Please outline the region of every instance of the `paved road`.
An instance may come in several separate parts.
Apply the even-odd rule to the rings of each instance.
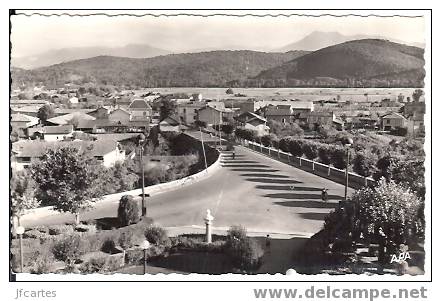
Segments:
[[[240,224],[246,227],[249,231],[267,233],[293,234],[300,237],[308,236],[320,230],[323,224],[324,217],[344,195],[344,186],[269,158],[242,147],[236,147],[236,159],[232,160],[229,153],[223,153],[222,168],[210,177],[188,186],[176,190],[154,195],[148,199],[147,215],[152,216],[155,222],[165,227],[174,227],[197,228],[203,227],[203,219],[206,209],[210,209],[214,217],[214,229],[226,229],[230,226]],[[116,200],[112,202],[99,203],[96,208],[82,215],[82,219],[116,216],[116,212],[118,204]],[[39,224],[54,224],[74,220],[70,214],[58,214],[38,220],[28,218],[22,222],[27,226]],[[323,187],[329,188],[329,200],[327,204],[321,201],[320,193]]]

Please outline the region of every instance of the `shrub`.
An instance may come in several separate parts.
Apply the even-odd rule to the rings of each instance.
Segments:
[[[80,235],[76,234],[72,235],[65,235],[59,239],[55,241],[52,247],[52,252],[55,258],[65,262],[69,265],[73,264],[78,258],[86,252],[86,246]]]
[[[40,238],[44,236],[46,236],[46,234],[34,229],[32,229],[23,233],[23,238],[39,239]]]
[[[318,154],[319,160],[321,163],[329,165],[331,163],[331,159],[332,155],[331,148],[329,145],[325,144],[320,144],[318,148]]]
[[[257,270],[261,263],[261,260],[264,254],[263,248],[253,239],[246,238],[241,240],[232,240],[227,243],[227,253],[231,258],[234,266],[243,270],[248,271],[252,271]]]
[[[112,256],[108,258],[105,266],[105,271],[108,272],[112,272],[118,270],[122,265],[121,258],[114,256]]]
[[[49,235],[56,235],[65,234],[69,234],[73,232],[73,225],[52,225],[54,226],[49,226],[48,233],[49,231]]]
[[[116,249],[116,245],[114,240],[108,236],[102,245],[101,250],[102,251],[106,253],[112,254],[114,253]]]
[[[107,257],[107,256],[100,254],[99,254],[90,258],[79,267],[80,272],[88,274],[93,273],[99,273],[104,271],[106,265]]]
[[[42,226],[37,226],[32,229],[35,230],[36,230],[42,233],[43,233],[47,234],[48,232],[48,227],[46,226],[40,225]]]
[[[309,142],[307,142],[303,143],[302,147],[302,151],[304,155],[305,155],[307,159],[314,160],[318,155],[318,147],[316,143],[307,141]]]
[[[119,221],[122,226],[127,226],[131,224],[136,223],[139,221],[140,217],[140,212],[138,204],[137,200],[136,202],[133,197],[128,195],[123,195],[125,196],[122,196],[119,203],[118,212],[118,219]]]
[[[288,136],[286,137],[282,137],[284,138],[280,139],[279,143],[279,147],[282,151],[287,152],[289,152],[290,148],[289,150],[289,144],[292,139],[293,138]]]
[[[162,228],[158,226],[149,226],[145,231],[144,233],[145,237],[150,243],[158,245],[165,245],[170,244],[170,241],[165,230]]]
[[[344,169],[346,166],[346,152],[345,148],[336,146],[331,148],[331,162],[333,166],[339,169]]]
[[[245,227],[241,226],[233,225],[235,226],[231,226],[227,233],[227,239],[228,241],[233,240],[242,240],[246,239],[247,235],[247,231],[246,231]]]
[[[96,226],[94,225],[84,225],[80,224],[75,227],[75,231],[80,232],[87,232],[92,233],[96,232]]]
[[[376,157],[370,153],[366,151],[361,151],[356,154],[353,161],[353,169],[357,174],[367,177],[365,176],[370,176],[375,167],[376,159]]]
[[[301,157],[303,154],[302,148],[302,144],[303,144],[301,140],[294,140],[294,139],[290,141],[289,149],[290,153],[294,156]]]
[[[32,259],[33,263],[31,267],[30,272],[34,274],[46,274],[51,272],[53,267],[54,259],[53,254],[46,248],[42,248],[38,253],[38,255]]]

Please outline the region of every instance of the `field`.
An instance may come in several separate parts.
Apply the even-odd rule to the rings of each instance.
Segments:
[[[385,98],[396,100],[397,96],[401,93],[406,97],[411,97],[414,88],[233,88],[235,94],[239,93],[251,97],[268,100],[275,99],[296,99],[304,101],[329,100],[337,99],[337,95],[343,101],[380,101]],[[227,88],[196,88],[157,88],[147,89],[150,91],[158,92],[162,94],[175,93],[201,93],[204,98],[213,99],[224,99],[234,97],[225,93]]]

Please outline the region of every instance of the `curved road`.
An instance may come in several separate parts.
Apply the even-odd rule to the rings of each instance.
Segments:
[[[215,230],[226,230],[229,226],[241,224],[247,228],[249,232],[290,234],[302,236],[309,236],[321,229],[325,215],[335,207],[338,201],[342,199],[344,194],[344,186],[277,161],[239,146],[236,149],[236,157],[233,161],[229,153],[223,153],[222,167],[213,175],[196,183],[174,190],[151,196],[147,201],[147,214],[158,224],[164,227],[202,228],[206,209],[210,209],[215,219],[213,225]],[[82,220],[96,218],[116,216],[118,200],[98,203],[95,208],[81,216]],[[29,226],[41,224],[54,224],[73,221],[73,215],[61,213],[38,219],[28,215],[22,219],[23,226]],[[329,200],[327,204],[321,201],[321,190],[324,186],[329,189]]]

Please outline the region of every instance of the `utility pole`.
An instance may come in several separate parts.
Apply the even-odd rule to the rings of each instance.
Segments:
[[[143,154],[144,148],[145,136],[142,134],[141,133],[138,137],[139,140],[138,141],[140,149],[140,163],[142,178],[141,185],[142,183],[142,216],[145,217],[146,215],[145,193],[144,186],[145,188],[144,169]]]

